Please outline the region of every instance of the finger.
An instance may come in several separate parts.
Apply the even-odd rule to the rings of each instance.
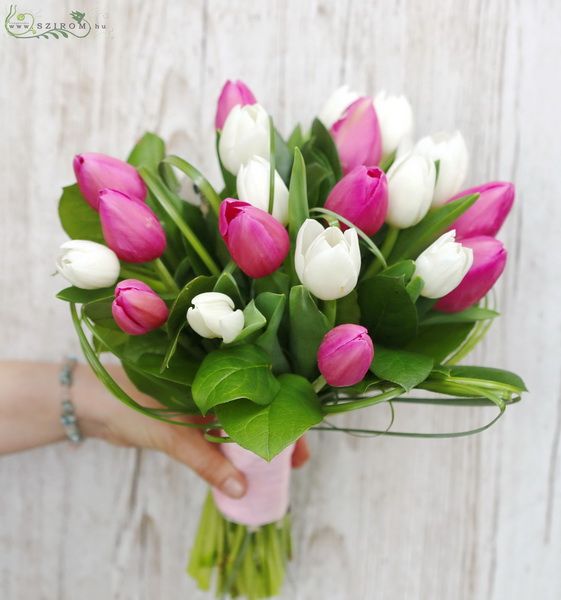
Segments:
[[[309,460],[310,456],[310,452],[308,444],[306,438],[302,436],[296,443],[294,451],[292,457],[292,465],[294,468],[298,468],[302,466]]]
[[[223,455],[216,444],[207,441],[199,431],[179,431],[172,436],[172,441],[167,453],[188,466],[212,486],[217,488],[231,498],[240,498],[246,493],[247,485],[244,475],[233,466]]]

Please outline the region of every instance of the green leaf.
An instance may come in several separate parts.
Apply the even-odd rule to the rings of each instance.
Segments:
[[[422,290],[424,286],[424,282],[422,278],[416,275],[406,286],[406,290],[410,297],[412,302],[416,302],[419,297]]]
[[[496,368],[473,366],[467,366],[462,365],[458,366],[452,366],[448,367],[451,376],[460,378],[479,379],[502,383],[516,388],[520,391],[527,391],[526,385],[520,376],[512,372]]]
[[[414,274],[415,270],[415,264],[413,260],[404,260],[394,264],[383,270],[380,274],[387,277],[404,278],[404,282],[407,283],[410,281]]]
[[[71,286],[60,291],[55,297],[59,299],[68,302],[80,304],[84,304],[98,300],[105,299],[109,299],[113,300],[114,294],[114,287],[103,288],[92,290],[87,290]]]
[[[204,415],[213,407],[243,398],[262,405],[270,403],[279,390],[279,384],[271,372],[271,363],[265,351],[254,345],[241,345],[233,347],[216,350],[208,354],[203,361],[194,380],[192,391],[195,402]]]
[[[394,350],[377,345],[375,351],[375,356],[370,370],[378,377],[383,380],[389,381],[398,385],[409,391],[428,377],[433,367],[433,360],[429,357],[425,355],[398,350]]]
[[[289,276],[280,270],[277,271],[268,276],[253,280],[253,289],[256,296],[265,292],[270,292],[288,295],[290,287]]]
[[[165,156],[165,143],[160,137],[153,133],[146,132],[133,148],[127,160],[128,163],[136,167],[144,166],[157,171],[159,163]]]
[[[318,308],[311,294],[301,285],[291,288],[289,299],[289,313],[290,347],[293,367],[295,372],[308,378],[314,377],[317,373],[317,351],[324,336],[331,328],[327,318]]]
[[[217,406],[216,413],[224,429],[233,440],[241,446],[269,461],[298,439],[311,427],[321,422],[323,417],[318,399],[311,384],[305,378],[290,374],[285,374],[278,377],[279,389],[271,403],[266,406],[259,406],[247,400],[242,400]]]
[[[109,329],[119,329],[112,316],[112,305],[113,297],[93,301],[83,305],[83,310],[87,317],[97,324]]]
[[[291,133],[287,141],[287,145],[289,149],[293,152],[296,147],[301,147],[304,143],[304,136],[300,124],[297,124]]]
[[[71,239],[89,240],[100,243],[105,243],[102,232],[98,213],[90,206],[81,194],[77,185],[75,184],[63,188],[63,192],[59,202],[58,211],[61,224],[64,230]]]
[[[335,144],[331,135],[320,120],[316,118],[313,122],[311,132],[313,139],[313,146],[318,149],[321,150],[328,160],[336,180],[339,180],[342,176],[342,170],[338,152]]]
[[[433,311],[428,314],[426,318],[422,321],[422,325],[448,324],[453,323],[470,323],[481,320],[493,319],[499,316],[500,313],[493,310],[481,307],[472,307],[462,311],[454,313],[446,313],[437,311]]]
[[[436,364],[441,362],[460,346],[473,328],[473,323],[458,323],[452,324],[421,326],[417,337],[406,345],[404,349],[410,351],[424,354],[433,358]]]
[[[286,295],[268,292],[264,292],[255,298],[255,303],[267,320],[267,325],[265,330],[257,339],[255,343],[262,348],[267,351],[272,360],[273,372],[278,374],[290,371],[290,366],[287,360],[278,338],[278,332],[282,322],[286,300]]]
[[[274,158],[275,160],[275,169],[286,184],[288,185],[290,179],[292,166],[293,166],[293,155],[291,150],[281,137],[279,133],[275,130],[274,146],[275,150]]]
[[[400,260],[408,258],[415,258],[426,248],[433,242],[460,216],[475,203],[480,194],[472,194],[447,203],[434,210],[430,211],[424,219],[416,225],[402,231],[395,245],[390,257],[390,262],[394,262]]]
[[[377,275],[362,282],[358,289],[359,304],[361,311],[362,324],[367,327],[375,343],[381,343],[388,346],[401,346],[415,337],[417,333],[417,312],[414,304],[404,286],[402,279]]]
[[[261,329],[266,325],[266,320],[263,314],[258,309],[255,304],[254,299],[243,309],[244,319],[244,327],[237,337],[233,340],[232,344],[242,341]]]
[[[233,301],[237,309],[238,308],[242,308],[244,304],[238,285],[233,276],[227,272],[223,272],[218,278],[213,290],[215,292],[222,293],[230,297]]]
[[[289,193],[289,231],[292,239],[295,240],[298,232],[302,224],[308,217],[308,207],[306,189],[306,173],[305,164],[300,150],[297,147],[294,152],[294,161],[290,180]]]

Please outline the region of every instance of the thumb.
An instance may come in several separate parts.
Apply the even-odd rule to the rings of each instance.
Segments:
[[[235,499],[240,498],[246,493],[247,485],[244,475],[233,466],[220,451],[217,444],[208,442],[199,431],[189,430],[183,430],[173,435],[171,445],[167,452],[172,457],[188,466],[212,486],[217,488],[228,496]]]

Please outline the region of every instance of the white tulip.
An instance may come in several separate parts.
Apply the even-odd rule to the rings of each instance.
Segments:
[[[387,172],[388,188],[388,211],[385,222],[395,227],[402,229],[415,225],[422,220],[430,208],[433,195],[436,176],[436,169],[433,161],[422,155],[412,153],[408,153],[394,163]]]
[[[432,203],[434,207],[441,206],[447,200],[460,191],[467,174],[469,154],[465,140],[459,130],[452,133],[440,132],[431,136],[427,136],[418,141],[413,150],[417,153],[422,154],[434,161],[439,161],[439,170]]]
[[[237,174],[241,165],[245,163],[255,155],[261,156],[268,159],[270,155],[270,131],[269,116],[263,107],[257,104],[242,106],[236,105],[230,112],[224,124],[219,143],[219,153],[222,163],[227,170],[235,175]]]
[[[415,260],[415,275],[421,277],[423,281],[422,296],[429,298],[440,298],[448,294],[458,286],[471,267],[473,260],[473,252],[471,248],[465,247],[455,241],[456,231],[452,230],[442,235]]]
[[[340,119],[345,111],[350,105],[361,97],[357,92],[350,90],[348,85],[344,85],[335,90],[328,99],[319,113],[318,118],[328,130],[335,122]]]
[[[297,236],[295,254],[295,270],[302,284],[318,298],[324,300],[333,300],[346,296],[356,287],[361,265],[361,259],[357,231],[353,228],[347,229],[344,233],[337,227],[330,227],[324,228],[319,222],[308,218],[302,225]]]
[[[382,152],[385,157],[395,152],[400,145],[411,138],[413,131],[413,113],[411,105],[405,96],[387,95],[386,91],[381,91],[374,97],[374,105],[379,122],[382,141]]]
[[[241,166],[237,175],[237,188],[238,198],[243,201],[251,204],[267,212],[269,203],[270,162],[265,158],[258,156],[254,156],[245,164]],[[274,199],[272,216],[284,225],[288,224],[288,190],[284,182],[276,170],[274,176]]]
[[[192,329],[201,336],[207,338],[222,338],[225,343],[231,342],[237,337],[244,327],[244,314],[240,309],[236,310],[233,300],[225,294],[216,292],[209,292],[196,295],[192,300],[193,307],[189,308],[187,312],[187,320]]]
[[[117,255],[109,248],[96,242],[85,240],[71,240],[61,244],[56,262],[56,269],[66,280],[74,286],[83,289],[98,289],[111,286],[116,283],[120,272],[120,264]]]

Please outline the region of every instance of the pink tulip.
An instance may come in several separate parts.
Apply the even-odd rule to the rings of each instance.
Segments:
[[[374,235],[384,223],[388,208],[388,189],[386,177],[383,171],[377,167],[369,167],[361,165],[356,167],[341,179],[334,187],[326,200],[325,207],[343,216],[368,235]],[[343,230],[347,227],[342,225]]]
[[[248,203],[228,198],[221,203],[219,218],[219,231],[234,261],[244,273],[253,278],[258,278],[266,276],[277,270],[286,258],[290,249],[290,241],[286,229],[274,218],[268,213]]]
[[[337,147],[344,173],[348,173],[355,167],[359,165],[373,166],[379,163],[382,151],[382,144],[379,124],[371,98],[362,97],[351,104],[345,111],[340,119],[333,124],[330,131]]]
[[[115,298],[112,304],[112,315],[118,326],[126,333],[133,335],[142,335],[159,327],[166,322],[169,312],[165,303],[149,286],[139,280],[127,279],[118,283],[115,289]]]
[[[452,224],[451,229],[455,229],[458,239],[468,238],[482,235],[493,236],[497,234],[509,213],[513,205],[515,194],[515,189],[513,183],[503,182],[492,182],[473,187],[454,196],[449,202],[471,194],[480,193],[479,197],[471,207]]]
[[[79,189],[87,201],[94,209],[98,211],[99,201],[99,192],[106,188],[115,189],[131,197],[144,201],[147,194],[146,186],[134,167],[125,162],[107,155],[96,153],[86,153],[74,156],[73,166]]]
[[[134,199],[116,190],[104,189],[99,192],[99,211],[102,229],[106,243],[117,255],[122,260],[135,263],[151,261],[161,256],[166,247],[166,239],[164,231],[154,212],[144,203]]]
[[[473,262],[470,269],[457,287],[451,292],[439,300],[435,306],[436,309],[445,312],[459,312],[475,304],[487,294],[504,270],[507,258],[506,250],[501,242],[490,236],[479,236],[462,240],[462,246],[473,249]]]
[[[246,105],[251,105],[256,103],[256,99],[247,85],[241,81],[233,81],[227,80],[222,89],[218,100],[215,121],[215,129],[221,130],[232,108],[237,105],[245,106]]]
[[[318,366],[321,373],[329,385],[336,387],[342,387],[354,385],[362,380],[366,374],[372,362],[374,355],[374,346],[366,328],[353,324],[344,324],[331,329],[324,337],[318,350]]]

